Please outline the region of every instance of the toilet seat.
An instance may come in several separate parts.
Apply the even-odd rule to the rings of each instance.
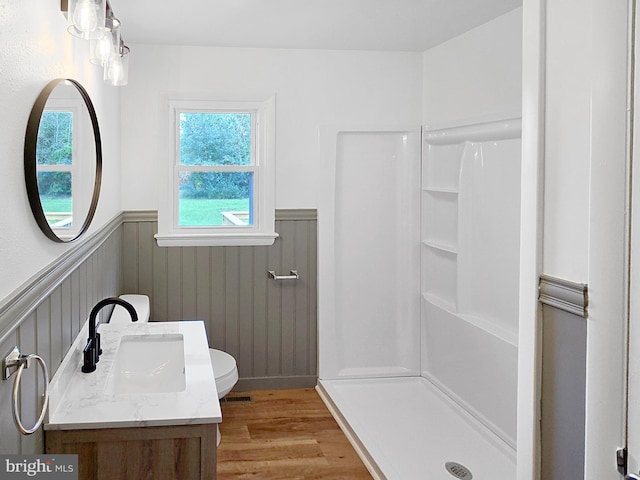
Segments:
[[[226,352],[214,349],[210,349],[210,354],[212,366],[214,373],[215,381],[219,399],[222,398],[229,393],[238,380],[238,372],[235,358],[227,353]]]

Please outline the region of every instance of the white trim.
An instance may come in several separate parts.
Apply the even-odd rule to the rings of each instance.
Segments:
[[[249,246],[272,245],[279,235],[275,232],[271,234],[248,233],[244,234],[196,234],[187,235],[175,234],[156,234],[155,236],[158,246],[162,247],[185,246]]]
[[[545,130],[545,116],[546,0],[528,0],[523,2],[523,83],[521,193],[520,258],[519,300],[517,444],[517,480],[537,480],[540,475],[540,454],[541,344],[541,326],[538,300],[538,284],[541,271],[542,225],[542,201]]]
[[[606,478],[618,478],[614,453],[625,441],[625,381],[626,315],[625,290],[627,286],[626,230],[628,207],[628,197],[625,187],[627,182],[629,127],[627,116],[629,17],[627,1],[592,0],[584,6],[590,10],[591,25],[584,25],[585,41],[589,46],[588,70],[584,76],[589,92],[589,138],[584,138],[589,145],[589,193],[588,218],[589,224],[588,279],[590,300],[587,336],[585,423],[585,480],[600,480]]]
[[[627,234],[629,241],[628,249],[626,253],[629,264],[629,275],[625,297],[628,303],[627,320],[627,340],[626,379],[627,383],[626,426],[627,431],[626,441],[628,464],[628,472],[637,473],[640,469],[640,427],[637,422],[640,417],[640,409],[638,405],[640,398],[640,339],[638,335],[640,326],[640,302],[637,293],[640,287],[640,232],[640,177],[638,169],[640,146],[640,120],[638,116],[640,109],[640,97],[637,86],[640,85],[640,71],[637,61],[637,57],[640,47],[640,37],[637,32],[638,28],[639,13],[633,1],[630,5],[630,17],[633,21],[633,26],[630,33],[630,45],[632,49],[629,61],[630,82],[629,101],[629,111],[632,128],[630,130],[630,165],[628,190],[630,198],[630,216],[627,228]]]

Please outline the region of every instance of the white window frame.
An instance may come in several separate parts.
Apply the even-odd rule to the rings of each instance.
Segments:
[[[155,236],[157,243],[160,247],[180,246],[224,246],[247,245],[272,245],[278,236],[275,230],[275,95],[236,98],[207,97],[203,98],[166,96],[161,99],[160,155],[164,164],[161,175],[158,217],[158,232]],[[179,226],[178,221],[179,181],[179,170],[187,170],[179,164],[179,116],[180,112],[210,112],[215,113],[252,112],[252,140],[254,151],[254,163],[249,166],[236,167],[230,166],[222,168],[226,171],[250,171],[254,172],[253,213],[253,225],[193,226]]]

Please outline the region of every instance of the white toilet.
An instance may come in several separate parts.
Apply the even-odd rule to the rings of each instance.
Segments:
[[[230,392],[238,380],[238,372],[235,358],[227,353],[216,349],[210,349],[210,355],[219,400]],[[126,294],[119,297],[133,305],[138,315],[138,321],[145,323],[149,321],[150,313],[149,299],[147,295],[131,294]],[[131,322],[131,317],[125,308],[117,304],[114,308],[109,321],[110,324],[127,324]],[[220,444],[220,433],[218,428],[217,443]]]
[[[238,372],[235,358],[226,352],[214,349],[210,349],[210,354],[212,366],[214,373],[215,381],[219,399],[221,399],[229,393],[238,381]]]

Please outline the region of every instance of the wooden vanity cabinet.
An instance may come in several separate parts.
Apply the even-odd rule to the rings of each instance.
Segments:
[[[75,430],[45,430],[45,446],[47,454],[78,454],[79,480],[198,480],[214,480],[216,476],[216,424],[119,428]]]

